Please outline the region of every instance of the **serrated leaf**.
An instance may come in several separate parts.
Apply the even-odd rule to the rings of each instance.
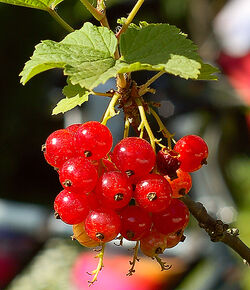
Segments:
[[[88,101],[88,97],[91,93],[91,92],[83,88],[82,88],[78,85],[72,85],[68,80],[68,85],[64,87],[63,92],[65,96],[66,94],[66,98],[60,100],[56,106],[53,110],[52,114],[55,115],[60,113],[64,113],[72,109],[77,106],[81,106],[84,102]]]
[[[120,45],[121,55],[122,55],[121,60],[123,62],[123,66],[119,72],[129,72],[137,70],[164,70],[167,72],[186,79],[190,78],[194,79],[198,79],[202,69],[202,79],[216,79],[216,76],[212,75],[217,69],[203,63],[197,52],[197,48],[179,29],[174,26],[166,24],[152,24],[142,23],[140,28],[130,27],[125,33],[121,35]]]
[[[0,2],[14,5],[27,7],[32,8],[39,9],[43,10],[48,11],[48,9],[54,7],[64,0],[0,0]]]
[[[67,35],[62,41],[58,43],[50,40],[44,41],[35,47],[35,51],[30,60],[26,63],[24,68],[20,75],[22,76],[21,81],[24,84],[35,75],[43,71],[53,68],[64,68],[64,74],[69,76],[70,81],[74,85],[78,84],[88,89],[92,89],[99,84],[104,82],[117,73],[117,69],[113,69],[116,64],[114,56],[117,44],[117,40],[113,32],[104,27],[99,27],[95,26],[90,23],[85,23],[82,28]]]

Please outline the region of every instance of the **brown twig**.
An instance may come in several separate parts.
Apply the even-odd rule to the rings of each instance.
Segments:
[[[231,248],[236,252],[250,265],[250,250],[247,245],[242,242],[238,236],[240,232],[236,229],[230,229],[228,225],[223,223],[221,220],[217,220],[210,216],[204,206],[199,202],[194,201],[187,195],[181,198],[181,199],[186,205],[191,213],[199,223],[199,226],[204,229],[208,234],[213,242],[223,242]]]

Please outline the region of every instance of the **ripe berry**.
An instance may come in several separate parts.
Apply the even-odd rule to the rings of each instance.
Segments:
[[[170,205],[171,199],[172,190],[169,184],[163,176],[156,174],[148,174],[137,183],[134,193],[134,197],[139,206],[150,212],[160,212],[164,210]]]
[[[172,198],[178,198],[183,196],[189,192],[192,186],[192,180],[190,174],[187,172],[185,172],[180,169],[178,169],[176,173],[177,173],[177,178],[173,180],[167,176],[164,176],[169,183],[172,189]]]
[[[146,140],[136,137],[127,137],[119,142],[114,148],[111,158],[119,170],[126,172],[128,176],[132,175],[141,176],[145,175],[145,174],[150,172],[153,168],[155,164],[155,155],[154,151],[151,146]]]
[[[85,230],[84,222],[81,223],[73,225],[73,239],[75,239],[82,245],[89,248],[96,247],[100,245],[100,243],[90,238],[87,234]]]
[[[64,189],[59,193],[55,199],[54,204],[55,213],[58,214],[61,220],[68,224],[77,224],[84,221],[85,218],[88,214],[90,209],[88,203],[88,199],[86,195],[79,195],[68,191],[68,190]]]
[[[148,235],[147,235],[140,240],[140,248],[143,253],[147,256],[152,257],[152,258],[159,254],[162,254],[167,247],[167,237],[164,235],[160,233],[155,229],[153,228]]]
[[[102,158],[107,155],[110,150],[112,146],[112,135],[110,131],[107,127],[96,121],[90,121],[85,123],[80,126],[75,134],[76,146],[77,151],[80,155],[94,160],[98,160]]]
[[[74,139],[74,138],[73,134],[65,129],[61,129],[56,131],[55,130],[52,134],[51,133],[47,139],[44,147],[45,151],[44,152],[44,156],[47,162],[52,166],[59,168],[62,166],[65,161],[75,156]]]
[[[82,124],[73,124],[69,126],[65,129],[68,131],[74,134]]]
[[[170,178],[172,180],[176,178],[177,178],[177,176],[176,172],[180,166],[181,163],[178,158],[179,156],[180,155],[176,152],[167,148],[163,149],[158,152],[156,157],[157,169],[162,175],[168,175]]]
[[[91,210],[85,220],[85,229],[87,234],[90,238],[99,242],[104,242],[102,243],[108,242],[112,240],[117,236],[120,231],[120,226],[121,224],[120,219],[116,212],[110,209],[104,208],[100,209]]]
[[[204,164],[206,164],[206,160],[208,156],[208,148],[205,142],[201,137],[194,135],[188,135],[183,137],[175,144],[174,149],[174,150],[180,154],[180,155],[179,159],[181,163],[180,168],[184,171],[188,172],[192,172],[198,170]]]
[[[183,230],[181,230],[175,233],[171,233],[167,235],[166,234],[167,242],[167,248],[171,248],[175,247],[178,243],[185,240],[185,236],[183,236]]]
[[[145,211],[141,208],[137,206],[128,206],[124,208],[119,212],[121,220],[121,230],[120,232],[122,236],[128,240],[135,241],[140,240],[141,238],[149,233],[152,223],[151,218],[149,215],[149,213]]]
[[[97,196],[101,201],[104,205],[106,207],[112,208],[115,209],[119,209],[127,205],[131,199],[132,195],[132,188],[128,181],[128,179],[126,175],[125,174],[118,171],[108,171],[103,174],[99,179],[96,187],[95,192]]]
[[[159,213],[154,213],[152,216],[154,225],[157,230],[161,233],[166,235],[171,233],[175,233],[179,231],[179,230],[183,230],[187,225],[189,220],[189,211],[186,205],[181,201],[177,199],[172,199],[170,204],[168,208],[164,211]]]
[[[59,172],[59,177],[60,181],[64,188],[66,188],[75,193],[87,193],[93,190],[96,185],[98,177],[97,171],[95,166],[88,159],[84,157],[75,157],[77,158],[72,158],[65,162]]]

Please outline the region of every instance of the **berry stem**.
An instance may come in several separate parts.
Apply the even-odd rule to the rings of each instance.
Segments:
[[[91,94],[101,96],[107,97],[111,97],[115,94],[113,93],[107,93],[99,92],[91,91]]]
[[[153,115],[159,126],[159,132],[162,132],[163,136],[168,139],[168,146],[170,150],[172,146],[171,145],[171,141],[172,139],[174,143],[176,143],[174,139],[173,138],[174,134],[171,134],[164,125],[161,120],[157,113],[151,108],[150,109],[150,113]]]
[[[121,34],[125,32],[130,24],[132,22],[138,11],[144,2],[144,0],[138,0],[134,7],[128,16],[125,22],[120,30],[117,34],[116,36],[118,40],[119,41]]]
[[[134,267],[135,268],[136,261],[139,261],[138,256],[139,245],[139,241],[137,241],[135,247],[134,246],[134,251],[133,260],[129,262],[131,266],[131,267],[128,272],[127,275],[128,276],[132,276],[135,271]]]
[[[115,111],[115,106],[117,102],[121,96],[118,92],[115,92],[108,106],[108,107],[105,112],[103,119],[101,123],[104,125],[106,125],[107,121],[111,118],[120,113]]]
[[[50,8],[47,10],[52,17],[65,29],[70,33],[74,31],[74,30],[66,21],[62,19],[59,15],[54,9],[55,8]]]
[[[140,85],[139,94],[141,96],[143,95],[152,89],[148,88],[153,82],[165,73],[165,71],[161,71],[159,72],[151,78],[144,84],[141,87]]]
[[[158,255],[154,255],[156,256],[154,257],[158,263],[159,263],[161,267],[161,271],[168,270],[172,267],[171,265],[167,265],[167,263],[162,261],[162,260]]]
[[[129,136],[129,130],[130,124],[128,116],[125,117],[124,130],[124,134],[123,138],[125,138]]]
[[[187,195],[179,199],[184,202],[189,209],[191,213],[199,223],[199,226],[204,229],[208,234],[213,242],[222,242],[226,244],[230,247],[236,252],[250,265],[250,248],[240,240],[238,236],[239,232],[229,228],[229,226],[221,221],[213,218],[208,214],[204,206],[199,202],[194,201]]]
[[[105,243],[101,245],[103,246],[102,247],[100,253],[95,257],[100,259],[99,260],[99,261],[96,269],[91,272],[91,275],[94,275],[93,279],[90,281],[88,281],[90,287],[96,280],[97,282],[97,278],[99,273],[102,269],[104,265],[103,264],[103,260],[105,247]]]
[[[80,0],[82,3],[93,16],[95,19],[101,22],[102,21],[105,16],[106,18],[105,14],[99,11],[91,4],[90,3],[88,0]],[[107,27],[106,24],[105,26]]]
[[[149,137],[151,145],[155,152],[155,142],[156,138],[155,138],[150,126],[147,120],[145,111],[141,101],[139,98],[136,98],[135,100],[136,104],[137,104],[141,119],[141,123],[138,129],[138,130],[142,131],[144,127],[145,127]]]

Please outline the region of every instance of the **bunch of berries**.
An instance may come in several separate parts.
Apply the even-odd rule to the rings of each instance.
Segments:
[[[146,256],[157,257],[167,248],[171,248],[184,239],[183,232],[189,221],[189,210],[183,202],[178,199],[190,191],[192,184],[190,172],[197,170],[205,163],[208,155],[208,149],[206,144],[200,136],[193,135],[185,136],[177,142],[172,150],[166,148],[160,150],[156,155],[150,144],[146,140],[136,137],[128,137],[120,141],[111,152],[112,144],[112,135],[107,127],[96,121],[92,121],[82,124],[76,124],[54,132],[48,137],[43,148],[45,159],[52,166],[57,168],[60,182],[64,189],[57,196],[54,203],[55,215],[67,224],[73,225],[74,238],[78,240],[85,247],[96,247],[112,240],[119,236],[131,241],[139,241],[141,250]]]

